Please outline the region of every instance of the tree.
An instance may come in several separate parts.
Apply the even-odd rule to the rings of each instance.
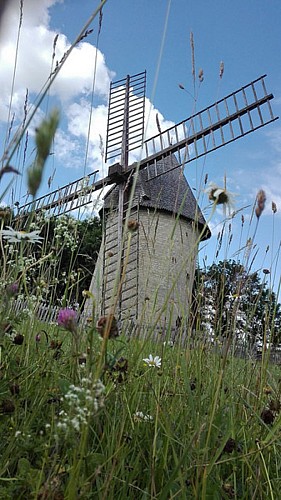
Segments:
[[[232,336],[239,344],[260,344],[265,340],[274,344],[281,342],[281,305],[277,303],[276,294],[261,281],[257,272],[249,274],[240,262],[224,260],[210,266],[205,270],[198,270],[195,285],[195,305],[197,312],[197,321],[206,336],[212,339]]]
[[[83,290],[88,290],[96,263],[101,242],[102,232],[101,221],[96,217],[85,219],[81,221],[65,214],[59,217],[47,217],[40,213],[35,215],[27,230],[40,230],[40,235],[43,239],[41,244],[32,245],[28,244],[22,246],[20,251],[17,243],[11,245],[5,242],[4,249],[6,256],[1,255],[0,260],[9,264],[6,276],[2,276],[2,285],[17,281],[23,294],[22,298],[25,299],[27,293],[34,302],[46,301],[50,304],[59,304],[82,303],[83,298],[82,294]],[[16,219],[10,224],[18,229]]]
[[[54,297],[56,301],[61,301],[63,297],[66,297],[68,302],[77,302],[81,304],[83,291],[89,289],[92,277],[97,259],[102,237],[102,228],[100,219],[96,217],[85,219],[81,221],[69,216],[64,215],[60,217],[50,219],[43,227],[42,234],[45,238],[46,243],[45,253],[51,252],[55,253],[56,259],[55,268],[51,274],[55,278],[56,284]]]

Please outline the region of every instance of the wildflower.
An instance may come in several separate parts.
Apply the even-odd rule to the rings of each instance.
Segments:
[[[23,241],[25,241],[31,243],[40,243],[43,238],[39,236],[40,230],[30,231],[32,232],[18,231],[14,230],[11,226],[7,226],[8,229],[2,230],[0,234],[2,235],[5,240],[6,240],[10,243],[17,243]]]
[[[167,340],[169,341],[164,341],[163,344],[164,348],[165,346],[172,347],[174,346],[174,342],[171,340]]]
[[[99,379],[93,383],[91,379],[86,377],[81,379],[81,386],[70,385],[67,393],[63,396],[62,401],[66,406],[66,411],[62,409],[58,414],[59,420],[57,424],[58,428],[64,431],[71,429],[79,432],[82,426],[86,424],[88,418],[104,406],[105,387]]]
[[[14,336],[13,341],[13,343],[17,345],[22,345],[24,341],[24,335],[23,335],[19,333],[18,333]]]
[[[148,358],[143,358],[143,360],[148,366],[152,367],[161,368],[161,358],[158,356],[153,357],[151,354],[150,354]]]
[[[257,207],[256,205],[255,213],[257,218],[259,219],[265,207],[266,197],[265,191],[261,189],[258,193],[256,199]]]
[[[226,187],[222,188],[219,187],[213,183],[211,183],[209,187],[206,191],[208,195],[210,201],[213,201],[215,205],[223,205],[224,207],[228,207],[229,212],[231,210],[234,204],[234,201],[233,194],[228,191],[227,191]]]
[[[112,314],[107,315],[109,316],[104,316],[100,317],[96,324],[96,328],[101,337],[114,338],[118,337],[119,333],[117,321],[114,315]]]
[[[87,360],[87,354],[85,353],[83,353],[79,356],[78,361],[79,365],[85,365]]]
[[[267,386],[266,385],[263,389],[264,394],[268,395],[272,393],[272,391],[271,387]]]
[[[137,422],[142,422],[140,421],[147,422],[151,422],[153,421],[153,417],[140,411],[137,411],[133,416],[134,421]]]
[[[129,219],[127,225],[128,231],[133,232],[137,231],[139,227],[139,223],[138,221],[134,219]]]
[[[18,285],[17,281],[6,286],[6,292],[8,296],[9,297],[13,297],[17,295],[19,288],[19,283]]]
[[[50,349],[54,350],[58,350],[61,349],[62,345],[62,341],[55,340],[51,340],[50,345]]]
[[[265,424],[272,424],[275,418],[274,414],[273,413],[270,409],[266,408],[264,408],[261,413],[261,418]]]
[[[68,308],[60,309],[57,320],[58,325],[73,333],[76,332],[77,326],[77,313],[75,310]]]
[[[14,412],[15,410],[15,406],[12,400],[7,399],[3,399],[1,403],[0,410],[3,414],[10,414]]]
[[[237,444],[235,440],[233,438],[229,438],[226,443],[223,449],[223,452],[231,454],[229,453],[231,453],[237,448]]]
[[[269,409],[274,412],[279,412],[281,408],[281,402],[278,400],[270,400],[269,405]]]

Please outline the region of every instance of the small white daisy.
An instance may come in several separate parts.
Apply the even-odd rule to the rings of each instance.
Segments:
[[[22,241],[26,241],[30,243],[40,243],[43,238],[39,236],[40,230],[30,231],[32,232],[18,231],[14,230],[12,227],[8,226],[7,225],[8,229],[2,230],[0,233],[4,239],[8,241],[10,243],[17,243]]]
[[[143,358],[143,360],[148,366],[152,367],[161,368],[161,358],[158,356],[153,357],[151,354],[150,354],[148,358]]]
[[[142,422],[140,421],[147,422],[153,422],[153,417],[147,414],[145,414],[141,411],[137,411],[134,415],[133,413],[133,418],[135,422]]]

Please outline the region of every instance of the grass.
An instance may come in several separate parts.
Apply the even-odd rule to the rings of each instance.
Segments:
[[[102,344],[98,335],[89,328],[81,337],[78,359],[73,349],[71,333],[56,326],[48,328],[48,338],[41,332],[40,341],[34,339],[41,326],[31,319],[20,326],[25,340],[18,346],[6,336],[1,346],[1,430],[2,442],[0,498],[246,498],[278,498],[280,486],[280,377],[277,366],[264,367],[262,363],[228,357],[213,352],[200,344],[192,348],[163,346],[162,342],[152,342],[122,337],[107,341],[106,361],[97,375]],[[147,366],[143,361],[151,353],[162,358],[161,368]],[[98,375],[105,390],[93,405]],[[92,332],[94,336],[91,354],[89,348]],[[77,368],[73,381],[73,363]]]

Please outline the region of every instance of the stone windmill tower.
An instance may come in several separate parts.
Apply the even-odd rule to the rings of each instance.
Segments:
[[[92,202],[92,193],[107,186],[114,185],[106,195],[103,212],[104,228],[103,241],[91,286],[91,290],[95,300],[95,315],[115,314],[124,323],[139,323],[175,332],[181,320],[188,317],[191,291],[199,242],[210,237],[210,232],[183,173],[183,168],[186,164],[250,133],[277,119],[273,114],[270,102],[274,95],[267,93],[264,75],[163,132],[158,127],[159,133],[155,136],[143,141],[146,72],[111,83],[110,90],[106,150],[106,162],[111,163],[114,158],[116,162],[109,167],[107,177],[97,180],[97,171],[88,176],[94,182],[81,186],[80,179],[21,207],[17,217],[25,217],[30,210],[50,212],[56,216]],[[141,148],[143,155],[138,164],[130,162],[130,152]],[[84,314],[91,316],[93,309],[92,300],[87,301]]]
[[[124,203],[124,237],[122,253],[122,264],[120,269],[118,241],[118,206],[119,198],[118,185],[105,196],[103,213],[105,228],[104,236],[90,290],[95,298],[99,315],[107,315],[113,312],[118,315],[124,326],[141,326],[145,329],[155,323],[154,331],[168,332],[174,337],[181,322],[187,319],[189,308],[199,242],[210,237],[210,232],[186,179],[178,167],[176,157],[172,156],[158,161],[156,166],[158,171],[164,168],[168,171],[163,176],[151,177],[153,168],[149,166],[139,172],[131,201],[130,213],[126,224],[125,217],[128,203]],[[131,182],[128,184],[126,197],[130,197]],[[86,307],[91,310],[90,300]]]

